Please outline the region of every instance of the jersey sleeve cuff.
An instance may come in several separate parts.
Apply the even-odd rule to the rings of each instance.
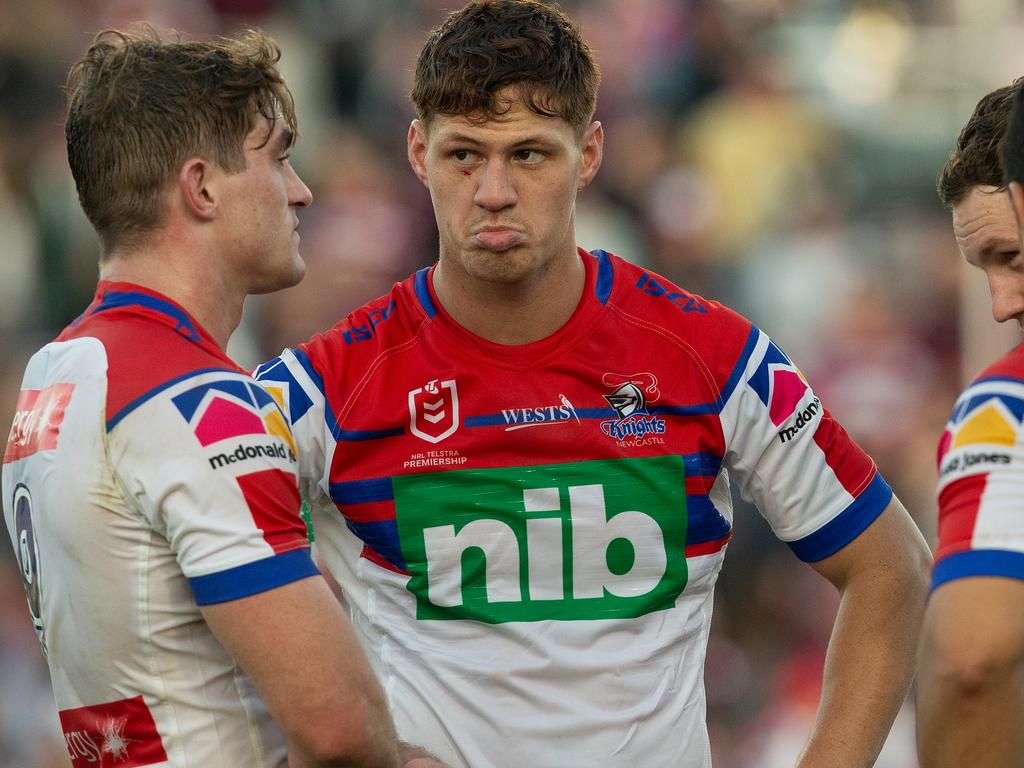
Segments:
[[[838,515],[815,532],[799,540],[787,543],[796,556],[804,562],[817,562],[836,553],[860,535],[885,509],[893,499],[893,491],[876,469],[875,477],[858,497]]]
[[[950,555],[935,563],[933,570],[931,589],[933,590],[944,583],[958,579],[976,576],[986,576],[1003,577],[1024,580],[1024,552],[1001,550],[964,550]]]
[[[219,572],[191,578],[189,580],[197,605],[202,606],[226,602],[261,593],[312,576],[318,575],[319,571],[313,561],[308,546],[303,548],[269,557]]]

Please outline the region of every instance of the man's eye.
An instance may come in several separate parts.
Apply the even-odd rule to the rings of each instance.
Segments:
[[[516,157],[518,160],[527,164],[533,164],[541,161],[544,157],[542,153],[536,150],[530,149],[521,149],[516,152]]]
[[[457,149],[452,152],[452,156],[457,162],[464,163],[470,162],[473,158],[473,154],[471,151],[464,149]]]

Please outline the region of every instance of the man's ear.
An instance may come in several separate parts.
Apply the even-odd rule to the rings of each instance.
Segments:
[[[597,174],[603,159],[603,148],[604,136],[602,123],[595,121],[590,124],[583,137],[582,152],[582,160],[577,190],[581,190],[587,186]]]
[[[178,189],[185,210],[190,214],[204,221],[212,220],[216,216],[218,207],[214,178],[217,170],[208,162],[200,158],[195,157],[188,160],[182,167],[178,175],[177,182]]]
[[[407,154],[410,165],[418,179],[426,186],[428,186],[425,158],[427,147],[427,128],[419,119],[414,119],[410,125],[407,137]]]

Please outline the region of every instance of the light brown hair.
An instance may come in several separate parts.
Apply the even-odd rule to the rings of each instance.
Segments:
[[[420,118],[427,126],[435,114],[467,116],[483,120],[503,114],[511,106],[496,97],[507,88],[517,89],[527,106],[537,114],[565,119],[582,136],[594,113],[600,76],[591,52],[573,21],[554,5],[532,0],[475,0],[451,14],[432,31],[419,56],[411,97]]]
[[[99,235],[105,254],[115,247],[131,247],[162,223],[166,187],[187,159],[201,157],[232,173],[245,170],[244,141],[262,115],[272,124],[283,118],[293,137],[298,133],[292,96],[276,66],[281,52],[273,40],[258,30],[211,41],[164,41],[148,27],[137,33],[109,30],[99,33],[85,55],[69,71],[66,88],[68,103],[65,128],[69,162],[82,208]]]

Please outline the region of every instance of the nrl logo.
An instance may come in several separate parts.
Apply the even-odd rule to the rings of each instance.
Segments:
[[[408,402],[410,414],[410,430],[413,435],[431,443],[438,443],[453,434],[459,426],[458,398],[455,380],[439,381],[435,378],[422,387],[408,392]]]

